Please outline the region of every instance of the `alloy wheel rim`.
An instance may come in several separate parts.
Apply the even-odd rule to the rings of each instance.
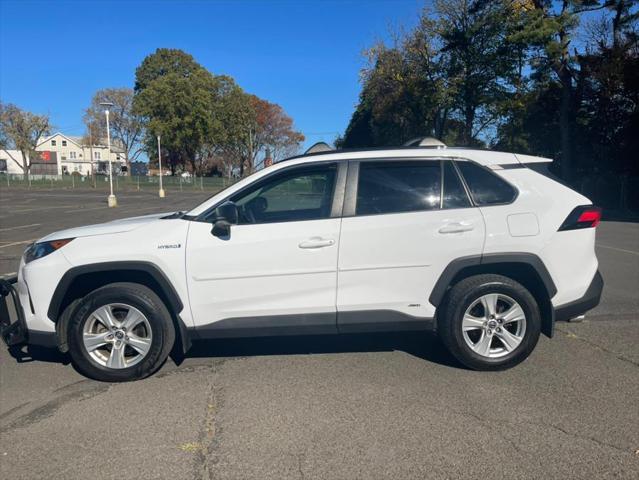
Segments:
[[[135,365],[146,357],[150,349],[152,341],[152,332],[150,324],[146,316],[133,306],[120,303],[113,303],[101,306],[91,313],[84,324],[82,335],[84,346],[91,359],[100,365],[108,368],[117,369],[127,368]]]
[[[526,318],[523,308],[513,299],[506,295],[498,293],[491,293],[482,296],[473,301],[467,309],[462,320],[462,331],[464,339],[469,348],[479,355],[488,358],[498,358],[509,354],[521,345],[526,331]]]

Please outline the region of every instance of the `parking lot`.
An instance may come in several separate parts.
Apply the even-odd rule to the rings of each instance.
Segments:
[[[210,341],[196,345],[180,366],[169,360],[155,376],[137,383],[107,384],[88,380],[76,372],[65,355],[43,349],[25,349],[21,355],[11,355],[3,344],[0,348],[0,477],[17,479],[134,478],[165,479],[376,478],[639,478],[639,222],[603,222],[598,229],[597,252],[606,285],[602,303],[582,323],[559,323],[555,339],[542,337],[533,355],[519,367],[500,373],[482,373],[466,370],[452,360],[434,336],[423,334],[378,334],[331,337],[299,337]],[[164,200],[152,192],[132,192],[119,195],[119,208],[107,209],[105,194],[91,191],[15,190],[0,189],[0,274],[14,273],[26,244],[55,230],[130,216],[185,209],[200,202],[211,193],[170,191]]]

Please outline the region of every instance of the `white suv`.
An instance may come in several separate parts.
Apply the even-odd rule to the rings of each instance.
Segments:
[[[322,152],[288,159],[260,171],[222,191],[189,212],[146,216],[61,231],[41,239],[25,251],[17,277],[2,283],[3,296],[16,302],[19,316],[12,324],[5,308],[1,316],[3,338],[9,344],[25,343],[54,346],[69,354],[78,369],[89,377],[110,381],[141,379],[157,370],[173,349],[185,353],[194,339],[274,335],[436,330],[452,354],[464,365],[479,370],[498,370],[516,365],[532,353],[541,332],[552,337],[554,321],[579,316],[598,304],[603,286],[594,249],[596,227],[602,214],[588,199],[542,173],[550,159],[500,152],[438,147],[429,148],[417,146],[380,150]]]

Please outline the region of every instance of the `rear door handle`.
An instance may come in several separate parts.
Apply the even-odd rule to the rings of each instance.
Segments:
[[[445,225],[437,231],[442,234],[457,233],[472,231],[475,227],[471,224],[463,222],[456,222],[450,223]]]
[[[320,237],[314,237],[299,243],[299,248],[306,249],[315,249],[327,247],[331,246],[335,244],[335,240],[331,239],[324,239]]]

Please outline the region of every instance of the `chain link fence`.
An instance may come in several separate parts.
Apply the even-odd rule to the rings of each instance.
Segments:
[[[0,188],[49,189],[87,189],[91,188],[102,191],[109,191],[109,178],[105,175],[97,175],[93,177],[77,175],[31,175],[28,181],[24,179],[24,175],[0,174]],[[191,176],[187,177],[175,176],[162,176],[163,188],[167,191],[203,191],[214,192],[224,189],[238,180],[221,177],[203,177]],[[140,191],[150,191],[159,189],[159,176],[113,176],[113,188],[115,192]]]

